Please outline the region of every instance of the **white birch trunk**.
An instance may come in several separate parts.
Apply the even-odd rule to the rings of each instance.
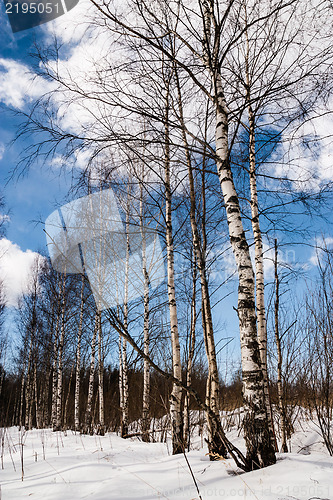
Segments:
[[[128,382],[128,375],[127,352],[127,343],[126,339],[122,339],[121,353],[122,373],[122,396],[121,419],[121,437],[125,437],[128,433],[128,393],[129,389]]]
[[[80,430],[80,384],[81,362],[81,350],[82,328],[83,321],[84,303],[83,301],[84,295],[85,277],[82,273],[82,278],[80,300],[80,313],[78,331],[77,339],[76,360],[75,388],[74,417],[74,427],[75,431]]]
[[[122,344],[123,338],[120,334],[119,337],[118,347],[119,365],[119,406],[121,414],[120,417],[121,421],[120,430],[121,437],[122,435],[122,425],[123,417],[122,413],[124,397],[123,382],[123,369],[122,348]]]
[[[167,260],[167,282],[168,298],[170,321],[171,335],[173,375],[177,380],[182,380],[181,365],[181,359],[177,313],[177,308],[175,290],[174,265],[174,248],[173,243],[171,191],[170,172],[170,149],[169,126],[169,82],[167,82],[167,89],[165,101],[165,147],[164,178],[166,211],[166,238]],[[172,435],[173,455],[184,452],[183,427],[182,398],[182,388],[174,384],[170,398],[170,412],[172,431]]]
[[[98,432],[101,436],[105,434],[104,413],[104,385],[103,381],[104,371],[103,348],[102,342],[103,342],[102,336],[101,313],[102,312],[98,312],[98,383],[99,405],[99,421]]]
[[[56,412],[57,404],[57,377],[58,355],[58,326],[60,311],[58,311],[56,328],[55,329],[55,334],[53,346],[53,361],[52,384],[52,400],[51,419],[52,427],[55,432],[56,429],[56,416],[57,410]]]
[[[71,370],[70,375],[68,386],[67,395],[65,400],[63,416],[63,425],[62,430],[66,430],[68,427],[67,423],[68,409],[70,394],[71,389],[72,381],[75,365],[73,362]]]
[[[191,309],[191,316],[190,333],[188,341],[188,355],[186,375],[186,383],[187,387],[191,386],[192,380],[192,368],[195,348],[196,336],[196,320],[197,316],[196,309],[196,298],[197,292],[196,288],[197,274],[195,252],[193,252],[192,288]],[[186,392],[184,403],[184,442],[186,447],[189,452],[190,449],[191,428],[190,409],[190,394]]]
[[[120,343],[121,372],[121,437],[128,435],[128,404],[129,398],[128,375],[127,352],[127,341],[123,338]],[[128,290],[129,268],[130,247],[129,238],[129,207],[127,202],[126,219],[126,253],[124,293],[123,318],[123,322],[125,330],[128,331]]]
[[[95,364],[96,338],[98,327],[98,313],[96,310],[95,319],[95,323],[94,327],[92,340],[91,345],[91,355],[89,375],[88,393],[85,420],[85,433],[92,433],[92,409],[94,386]]]
[[[57,299],[57,311],[56,324],[54,332],[53,347],[53,352],[52,375],[52,397],[51,420],[51,424],[54,431],[56,431],[57,397],[57,378],[58,356],[59,329],[59,325],[61,316],[61,292],[60,290]],[[60,283],[56,283],[59,285],[61,290],[62,286]]]
[[[32,384],[32,373],[31,375],[32,367],[32,351],[33,337],[31,333],[30,339],[29,352],[28,356],[27,369],[27,376],[25,390],[25,430],[31,430],[32,426],[31,418],[32,416],[32,389],[33,391]]]
[[[24,365],[22,371],[21,387],[20,392],[20,402],[19,417],[19,421],[20,431],[23,427],[24,423],[23,424],[24,410],[24,401],[25,387],[26,375],[25,377],[26,366],[26,362],[24,359]]]
[[[28,430],[32,429],[33,421],[33,414],[35,398],[35,389],[34,378],[35,374],[34,371],[36,367],[36,350],[37,348],[36,343],[37,323],[36,310],[37,292],[35,288],[37,279],[35,275],[33,278],[34,292],[32,295],[32,304],[31,319],[29,322],[29,327],[30,341],[27,368],[26,398],[26,404],[25,427]]]
[[[54,355],[53,363],[52,384],[52,403],[51,416],[51,420],[53,431],[56,431],[56,416],[57,394],[57,374],[58,356],[57,343],[57,339],[55,339],[54,344],[54,350],[53,357]]]
[[[142,269],[144,280],[144,324],[143,328],[144,340],[144,354],[149,357],[150,353],[149,322],[149,278],[147,269],[146,244],[144,231],[143,210],[143,194],[142,185],[141,183],[140,198],[140,220],[142,240]],[[150,366],[148,360],[144,358],[143,377],[143,395],[142,418],[142,439],[145,443],[150,441],[150,432],[149,434],[150,426]]]
[[[278,253],[277,240],[275,240],[275,259],[274,263],[275,273],[275,315],[274,313],[275,321],[275,336],[278,359],[278,363],[277,367],[278,377],[277,381],[278,397],[280,418],[281,440],[282,440],[281,447],[281,452],[286,453],[288,452],[286,430],[286,416],[285,407],[283,399],[282,372],[282,357],[281,342],[279,328],[279,287],[278,264]]]
[[[65,306],[66,298],[65,291],[66,277],[65,273],[63,277],[62,290],[61,312],[60,325],[60,335],[58,349],[58,358],[56,378],[57,378],[56,393],[56,430],[61,430],[62,424],[62,395],[63,373],[63,352],[65,336]]]
[[[41,409],[38,398],[38,394],[37,375],[37,364],[35,360],[34,367],[34,403],[35,409],[36,427],[37,429],[41,428]]]
[[[261,365],[263,376],[266,410],[271,437],[276,451],[278,451],[275,436],[268,384],[267,353],[267,332],[265,302],[264,265],[262,234],[260,228],[257,187],[256,172],[255,118],[251,103],[251,85],[249,69],[249,47],[248,38],[246,33],[247,48],[246,67],[247,99],[249,123],[249,162],[250,186],[251,198],[250,202],[251,208],[251,221],[254,238],[255,252],[256,303],[257,309],[257,321],[258,337]]]
[[[61,430],[62,426],[62,396],[63,374],[63,358],[64,336],[64,321],[62,321],[60,336],[59,345],[58,355],[57,376],[56,402],[56,430]]]

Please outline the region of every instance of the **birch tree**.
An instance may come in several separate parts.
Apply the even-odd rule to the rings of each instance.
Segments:
[[[150,355],[150,336],[149,313],[149,276],[147,266],[146,241],[144,223],[144,193],[143,189],[144,175],[143,171],[141,176],[140,191],[140,226],[142,241],[142,271],[144,282],[144,295],[143,297],[144,305],[143,334],[144,352],[148,358]],[[142,414],[142,440],[145,442],[150,442],[150,366],[147,360],[145,358],[143,368],[143,391]]]
[[[91,346],[89,373],[88,390],[86,411],[85,414],[85,424],[84,429],[85,433],[90,433],[91,435],[93,430],[92,427],[92,410],[94,387],[95,364],[96,346],[96,337],[98,329],[99,315],[98,310],[95,313],[95,320],[94,324],[93,333],[90,346]]]
[[[288,452],[287,442],[286,415],[283,393],[282,375],[282,366],[283,360],[282,356],[281,341],[279,318],[279,307],[280,295],[279,284],[280,286],[278,271],[278,248],[277,241],[275,238],[275,257],[274,261],[275,293],[274,315],[275,337],[277,353],[277,380],[278,402],[280,417],[281,439],[281,451],[284,453]]]
[[[191,387],[192,379],[192,373],[195,350],[196,340],[197,306],[196,308],[197,290],[197,267],[196,263],[195,252],[193,252],[192,277],[192,292],[190,314],[190,332],[188,338],[188,351],[186,373],[186,385]],[[189,452],[190,446],[191,427],[190,410],[190,394],[186,392],[184,403],[184,442]]]
[[[84,303],[84,299],[85,277],[82,273],[81,282],[80,305],[80,310],[78,330],[77,337],[76,362],[75,385],[75,397],[74,426],[75,430],[80,430],[80,388],[81,356],[81,351],[82,329],[83,323]]]
[[[170,131],[169,127],[170,99],[170,88],[172,76],[172,70],[167,66],[162,68],[165,86],[164,91],[164,98],[165,102],[164,113],[164,138],[165,142],[164,147],[164,172],[165,206],[166,239],[167,259],[167,284],[170,322],[172,353],[172,360],[173,374],[176,379],[181,380],[182,376],[180,345],[178,327],[177,306],[175,289],[174,256],[172,213],[172,195],[170,175]],[[170,398],[170,409],[172,433],[173,454],[182,453],[184,449],[183,434],[182,393],[181,387],[174,384]]]
[[[104,365],[103,342],[102,327],[101,316],[101,312],[97,312],[97,320],[98,342],[98,400],[99,404],[98,411],[99,409],[98,416],[99,414],[98,425],[98,434],[103,435],[105,434],[104,411]]]
[[[53,429],[55,431],[59,431],[62,427],[63,393],[63,355],[65,336],[66,292],[65,288],[66,284],[66,273],[65,271],[62,281],[60,296],[59,325],[58,323],[59,333],[59,338],[57,347],[55,343],[55,366],[54,364],[55,372],[54,388],[55,396],[55,425]]]

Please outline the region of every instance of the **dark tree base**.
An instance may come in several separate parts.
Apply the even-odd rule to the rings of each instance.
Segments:
[[[256,419],[254,413],[247,415],[244,419],[243,424],[245,441],[246,441],[247,452],[246,459],[247,470],[250,471],[276,464],[276,457],[274,448],[268,428],[267,421]]]
[[[213,461],[219,460],[222,458],[227,458],[228,452],[226,447],[222,439],[223,433],[223,429],[219,420],[214,424],[210,424],[215,427],[212,434],[207,441],[209,453],[210,460]]]

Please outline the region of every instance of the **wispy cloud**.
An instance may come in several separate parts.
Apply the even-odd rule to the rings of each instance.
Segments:
[[[5,214],[0,214],[0,225],[4,223],[6,223],[10,221],[10,219],[9,215]]]
[[[318,266],[319,263],[324,256],[325,254],[325,250],[332,250],[333,246],[333,237],[329,236],[324,237],[323,235],[323,237],[315,239],[314,246],[315,247],[313,253],[310,258],[309,261],[310,265],[314,266]]]

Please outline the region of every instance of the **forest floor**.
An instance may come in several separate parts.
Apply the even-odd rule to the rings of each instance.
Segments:
[[[18,499],[47,500],[73,500],[77,499],[116,500],[154,500],[158,499],[181,500],[199,500],[200,498],[184,455],[171,456],[170,442],[144,444],[138,438],[122,439],[114,433],[107,433],[104,437],[75,434],[71,431],[54,433],[49,429],[21,432],[15,427],[2,430],[2,454],[0,468],[0,500]],[[309,420],[299,420],[290,443],[291,453],[277,455],[276,465],[246,474],[239,470],[231,459],[210,463],[205,444],[199,434],[194,437],[191,450],[186,455],[196,480],[202,500],[218,499],[295,500],[333,500],[333,459],[325,450],[316,425]],[[244,444],[235,427],[227,435],[236,445],[243,449]],[[24,475],[22,482],[22,447]]]

